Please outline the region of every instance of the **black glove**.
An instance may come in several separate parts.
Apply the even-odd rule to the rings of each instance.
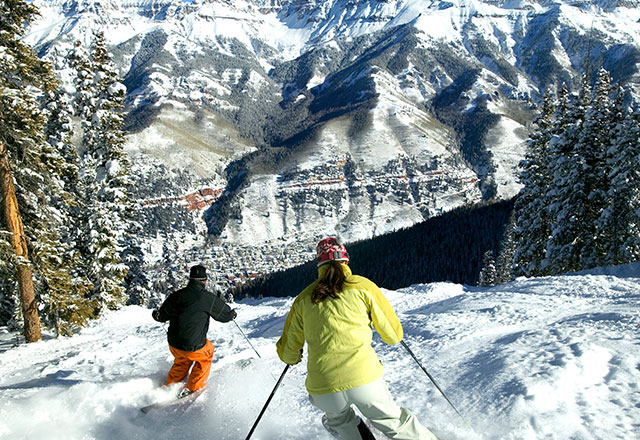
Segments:
[[[237,311],[236,313],[235,309],[233,309],[231,310],[232,316],[232,320],[234,320],[237,316]]]
[[[291,365],[295,365],[301,362],[303,354],[303,350],[302,347],[299,351],[300,355],[297,361],[297,362],[294,363],[296,364],[288,364]]]
[[[159,315],[160,312],[159,309],[154,309],[152,312],[152,318],[156,321],[160,322]]]

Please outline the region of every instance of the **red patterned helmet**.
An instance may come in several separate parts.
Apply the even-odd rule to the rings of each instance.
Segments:
[[[317,265],[319,266],[333,260],[338,261],[349,261],[349,255],[344,245],[339,243],[336,237],[330,237],[324,239],[319,242],[316,249],[317,251]]]

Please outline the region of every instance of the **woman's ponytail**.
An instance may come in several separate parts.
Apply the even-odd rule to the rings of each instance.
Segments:
[[[328,298],[338,298],[338,294],[342,289],[346,277],[342,267],[342,263],[338,261],[331,261],[325,263],[328,267],[322,278],[319,279],[312,293],[311,298],[312,304],[317,304],[322,302]]]

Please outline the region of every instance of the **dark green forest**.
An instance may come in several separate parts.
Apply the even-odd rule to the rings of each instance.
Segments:
[[[350,257],[350,266],[353,273],[369,278],[381,287],[393,290],[419,283],[447,281],[475,286],[482,267],[484,252],[491,251],[497,255],[513,206],[512,200],[455,209],[408,228],[370,239],[346,244]],[[300,266],[269,274],[232,289],[231,292],[236,300],[246,298],[295,296],[316,278],[316,261],[312,260]]]

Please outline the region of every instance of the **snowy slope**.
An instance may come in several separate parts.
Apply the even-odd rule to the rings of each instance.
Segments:
[[[640,265],[636,264],[601,275],[584,274],[520,280],[493,288],[481,289],[446,283],[419,285],[397,291],[385,291],[404,325],[407,342],[472,426],[467,428],[401,346],[387,347],[376,338],[376,349],[385,366],[385,375],[393,395],[444,440],[449,439],[625,439],[637,439],[640,432],[640,393],[637,380],[640,368]],[[243,368],[241,360],[257,357],[234,324],[212,323],[209,334],[216,347],[215,362],[207,391],[183,412],[164,409],[144,415],[137,408],[168,396],[172,391],[159,388],[171,363],[162,326],[151,320],[149,310],[131,306],[108,314],[76,336],[12,347],[13,334],[1,333],[0,376],[0,439],[178,439],[183,438],[244,439],[284,366],[276,357],[274,347],[292,299],[268,299],[237,302],[238,322],[262,356]],[[330,439],[320,424],[320,414],[309,405],[304,388],[304,365],[291,368],[253,438],[258,439]]]

